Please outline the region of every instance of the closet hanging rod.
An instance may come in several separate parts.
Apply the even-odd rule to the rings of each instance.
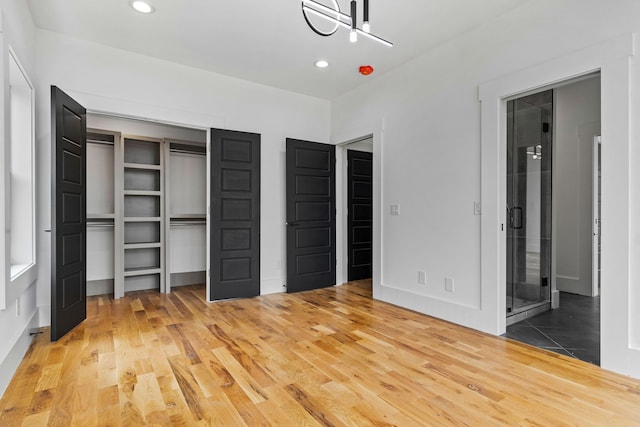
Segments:
[[[114,227],[114,225],[113,223],[103,222],[88,222],[86,223],[87,227]]]
[[[170,148],[170,152],[173,153],[180,153],[185,154],[200,155],[205,156],[206,154],[206,152],[200,151],[193,151],[185,149],[182,149]]]
[[[95,140],[87,139],[86,141],[87,143],[98,144],[113,146],[115,142],[111,141],[107,141]]]
[[[206,225],[206,221],[171,221],[170,226],[182,226],[201,225]]]
[[[202,221],[206,220],[206,215],[205,213],[202,213],[198,214],[174,214],[170,216],[170,220],[173,221],[184,221],[182,222],[191,221],[196,221],[200,220]]]

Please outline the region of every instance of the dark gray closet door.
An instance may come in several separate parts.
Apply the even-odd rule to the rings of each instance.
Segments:
[[[331,145],[291,139],[286,139],[286,188],[287,244],[287,292],[294,292],[315,289],[335,285],[336,281],[335,190],[335,146]]]
[[[217,129],[211,129],[211,186],[210,273],[210,300],[258,296],[260,292],[260,134]]]
[[[372,272],[372,153],[349,150],[347,151],[348,165],[348,276],[349,281],[371,278]]]
[[[86,318],[86,134],[86,109],[53,85],[51,91],[52,158],[51,257],[51,341],[57,341]]]

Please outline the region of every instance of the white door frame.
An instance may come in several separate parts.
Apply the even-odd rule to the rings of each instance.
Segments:
[[[607,154],[602,160],[602,215],[607,221],[603,230],[601,269],[602,281],[607,283],[607,291],[601,297],[601,366],[622,373],[635,369],[628,361],[637,355],[630,346],[630,340],[640,336],[640,331],[631,328],[635,314],[630,313],[630,299],[634,294],[630,292],[630,176],[631,172],[629,159],[631,126],[631,61],[634,51],[632,35],[627,34],[616,38],[517,72],[512,73],[480,85],[479,94],[481,113],[481,198],[483,209],[481,221],[481,308],[475,320],[478,328],[496,334],[503,334],[506,329],[506,307],[504,301],[506,290],[506,244],[504,226],[506,219],[504,207],[506,199],[506,122],[506,99],[597,71],[601,71],[602,135],[608,141]]]
[[[366,140],[373,139],[373,134],[363,136],[336,144],[336,183],[337,194],[336,203],[336,209],[337,213],[336,222],[337,226],[336,231],[336,245],[340,250],[340,255],[337,259],[338,267],[337,284],[342,284],[348,281],[349,254],[348,251],[348,232],[348,174],[347,151],[351,145]],[[373,261],[373,246],[372,248],[372,263]]]
[[[598,135],[593,137],[593,149],[592,200],[592,232],[593,230],[592,240],[592,296],[599,296],[601,284],[600,281],[600,256],[599,249],[600,245],[601,215],[599,207],[599,200],[601,192],[600,185],[600,171],[601,136]]]
[[[370,137],[373,139],[373,162],[372,169],[373,173],[372,210],[373,221],[372,236],[372,293],[374,299],[379,299],[382,292],[383,268],[381,260],[381,249],[383,242],[383,236],[381,220],[382,213],[381,209],[383,196],[382,185],[383,132],[384,126],[384,121],[376,121],[369,123],[363,124],[337,135],[331,135],[331,143],[336,146],[336,161],[339,166],[346,158],[346,151],[350,143]],[[347,249],[343,242],[346,242],[347,222],[345,213],[346,187],[343,183],[346,178],[346,168],[338,166],[336,170],[336,209],[339,214],[336,217],[336,249],[337,271],[336,280],[337,284],[346,283],[348,278]]]

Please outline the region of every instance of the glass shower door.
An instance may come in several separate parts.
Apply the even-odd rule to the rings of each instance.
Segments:
[[[550,300],[551,247],[551,174],[553,96],[551,90],[509,101],[507,107],[507,243],[507,316],[514,315],[543,304]]]

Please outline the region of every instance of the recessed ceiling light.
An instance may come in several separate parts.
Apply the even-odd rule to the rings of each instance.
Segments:
[[[319,68],[324,68],[328,67],[329,63],[325,60],[319,60],[315,62],[315,66]]]
[[[131,1],[131,6],[137,11],[141,13],[148,14],[154,12],[154,10],[153,6],[148,3],[144,1],[137,0],[132,2]]]

